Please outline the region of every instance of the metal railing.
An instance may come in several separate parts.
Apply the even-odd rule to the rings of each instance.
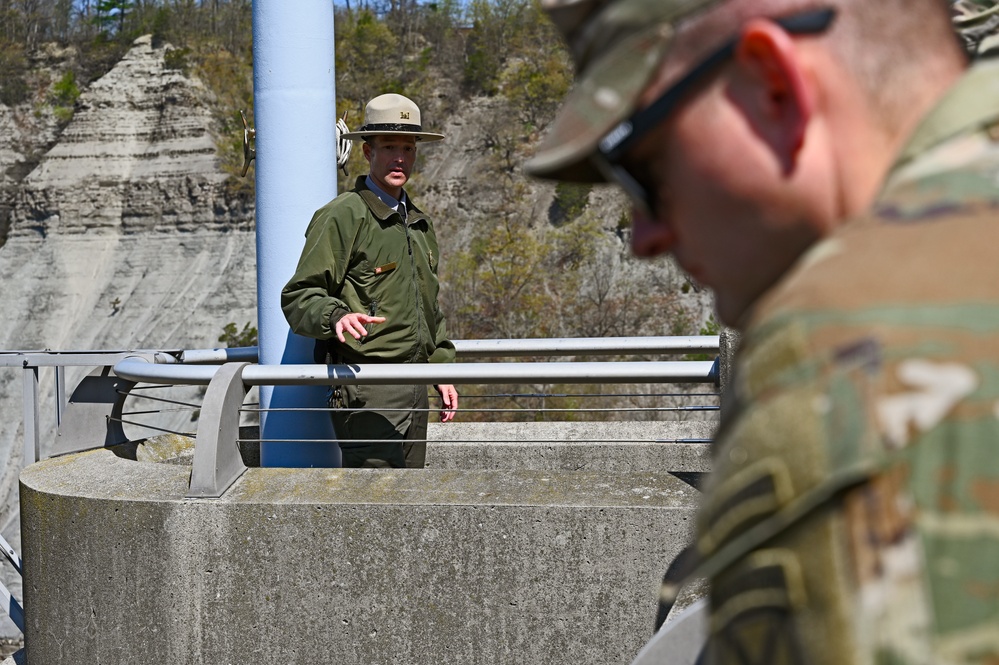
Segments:
[[[209,445],[203,432],[218,432],[223,415],[236,424],[232,437],[237,437],[239,417],[232,418],[230,413],[241,411],[248,386],[359,384],[547,384],[702,383],[719,384],[719,361],[690,360],[674,361],[464,362],[432,364],[290,365],[256,366],[257,348],[233,349],[105,351],[0,351],[0,367],[21,367],[24,377],[24,463],[41,458],[38,391],[40,367],[54,368],[57,434],[51,455],[128,442],[123,425],[138,424],[125,418],[124,400],[131,396],[178,405],[193,411],[200,408],[196,451],[213,448],[211,465],[215,466],[221,445],[228,454],[237,449],[237,441],[214,439]],[[677,354],[719,354],[719,336],[690,336],[680,337],[475,340],[455,341],[459,360],[491,358],[582,356],[649,356]],[[135,389],[203,384],[209,386],[201,405],[157,397]],[[65,367],[96,367],[69,396],[65,389]],[[217,478],[210,483],[217,488]],[[543,393],[534,396],[552,397]]]
[[[61,427],[70,399],[65,387],[65,371],[67,367],[90,367],[109,368],[128,357],[142,357],[158,363],[179,362],[180,350],[65,351],[33,350],[29,351],[0,351],[0,367],[21,368],[23,389],[23,460],[25,464],[38,460],[41,456],[40,429],[39,381],[41,368],[50,368],[54,373],[54,402],[56,425]]]
[[[448,364],[419,364],[301,365],[258,366],[256,348],[192,350],[42,351],[0,351],[0,367],[21,369],[23,382],[24,464],[42,458],[39,394],[40,370],[47,367],[54,372],[54,403],[57,434],[48,456],[130,442],[123,427],[128,424],[159,431],[167,431],[129,417],[157,412],[162,406],[146,411],[124,411],[125,400],[145,400],[199,412],[189,497],[220,497],[246,469],[239,448],[239,414],[263,411],[243,404],[248,387],[264,385],[399,384],[532,384],[719,383],[719,360],[563,362],[466,362],[479,359],[621,356],[651,356],[675,354],[719,354],[719,337],[709,336],[692,337],[480,340],[454,342],[460,362]],[[155,395],[156,388],[176,386],[208,386],[200,403]],[[0,597],[12,619],[23,632],[23,609],[1,583]],[[69,394],[66,389],[66,369],[72,367],[94,368]],[[0,550],[20,574],[20,557],[0,536]],[[546,399],[557,395],[538,393],[483,395],[478,397],[526,397]],[[590,396],[623,398],[623,394]],[[484,413],[507,410],[484,408]],[[622,412],[620,407],[604,410]],[[643,395],[654,399],[663,395]],[[718,396],[715,392],[698,394]]]

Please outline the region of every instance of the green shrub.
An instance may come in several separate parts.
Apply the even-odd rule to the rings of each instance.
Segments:
[[[252,327],[248,321],[240,332],[236,323],[230,322],[224,326],[222,334],[218,337],[218,341],[223,343],[228,347],[232,348],[239,347],[249,347],[258,345],[258,332],[256,327]]]
[[[585,209],[587,204],[592,185],[588,184],[565,182],[559,182],[556,186],[554,199],[549,209],[549,221],[555,226],[559,226],[577,219]]]
[[[714,317],[714,315],[710,315],[701,328],[698,334],[704,336],[718,335],[721,329],[720,325]],[[702,353],[700,354],[687,354],[685,359],[696,361],[714,361],[717,356],[709,354]]]
[[[55,103],[60,106],[69,107],[73,106],[81,94],[76,82],[76,74],[71,70],[65,73],[61,78],[53,87],[53,95]]]
[[[30,90],[25,75],[27,71],[27,62],[22,47],[8,42],[0,44],[0,102],[10,107],[27,101],[30,95]]]
[[[176,48],[167,51],[164,57],[164,65],[166,69],[179,71],[186,75],[189,69],[188,57],[190,53],[190,49],[186,48]]]

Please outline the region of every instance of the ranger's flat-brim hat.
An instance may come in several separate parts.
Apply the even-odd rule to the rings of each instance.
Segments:
[[[725,0],[542,0],[542,6],[565,37],[576,66],[576,82],[533,157],[524,165],[527,172],[538,177],[577,182],[603,182],[605,178],[589,159],[604,135],[635,111],[639,97],[651,82],[672,43],[676,23]]]
[[[428,142],[439,141],[445,138],[442,134],[423,131],[419,106],[405,96],[389,93],[374,98],[365,106],[364,125],[358,130],[341,135],[340,138],[355,141],[381,135],[398,135],[411,136],[420,142]]]

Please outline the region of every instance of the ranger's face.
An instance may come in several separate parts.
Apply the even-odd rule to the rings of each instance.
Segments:
[[[363,146],[364,155],[369,164],[371,178],[387,193],[398,199],[411,174],[417,154],[416,141],[414,137],[402,135],[374,136],[370,142],[365,142]]]

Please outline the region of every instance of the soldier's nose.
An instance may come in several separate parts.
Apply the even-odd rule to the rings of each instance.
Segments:
[[[633,254],[640,257],[653,257],[670,252],[675,240],[675,235],[667,221],[652,218],[648,214],[636,209],[632,209],[632,236],[631,241]]]

